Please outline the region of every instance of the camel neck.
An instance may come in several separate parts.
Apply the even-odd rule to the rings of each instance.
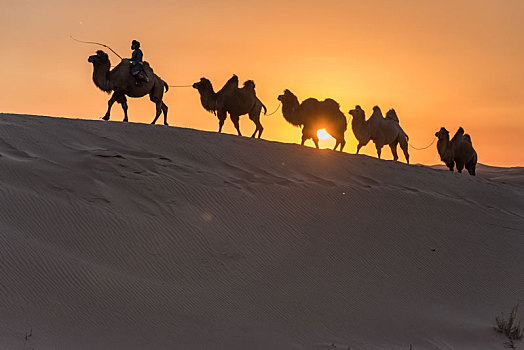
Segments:
[[[214,91],[212,87],[204,92],[200,92],[200,95],[201,103],[204,108],[205,109],[209,111],[213,111],[217,109],[217,95]]]
[[[104,91],[108,92],[111,91],[109,81],[109,73],[110,63],[106,63],[108,64],[100,64],[94,65],[93,76],[93,81],[97,87]]]
[[[445,139],[439,139],[437,142],[437,148],[439,152],[440,157],[442,161],[446,161],[450,159],[451,157],[451,151],[450,142],[449,138]]]
[[[293,117],[297,110],[299,105],[298,106],[298,101],[297,103],[287,101],[289,102],[283,102],[282,107],[282,112],[285,117],[294,119],[293,118]]]
[[[369,126],[364,117],[362,118],[357,118],[353,117],[351,122],[352,128],[354,132],[357,139],[362,140],[369,139],[370,136],[369,131]]]

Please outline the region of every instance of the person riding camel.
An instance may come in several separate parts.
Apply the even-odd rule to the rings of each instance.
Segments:
[[[142,66],[143,58],[143,54],[140,48],[140,42],[136,40],[132,40],[131,49],[133,50],[132,57],[128,60],[130,60],[132,65],[130,70],[131,74],[135,77],[137,85],[139,85],[143,82],[149,82],[149,79],[145,73]]]

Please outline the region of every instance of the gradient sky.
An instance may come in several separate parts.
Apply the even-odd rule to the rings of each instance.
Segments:
[[[277,96],[287,87],[302,100],[308,97],[333,98],[339,102],[344,113],[359,103],[370,116],[373,105],[379,105],[384,111],[394,107],[413,146],[420,147],[429,144],[440,127],[444,126],[453,133],[460,125],[470,134],[482,164],[507,166],[524,165],[524,154],[521,143],[524,132],[524,0],[399,1],[373,0],[369,1],[305,0],[252,2],[231,0],[216,1],[128,0],[124,1],[0,0],[1,76],[0,112],[6,112],[97,119],[105,113],[108,96],[96,88],[91,81],[92,67],[86,60],[98,47],[73,42],[69,36],[108,44],[123,57],[129,57],[131,39],[141,40],[145,58],[162,78],[172,85],[191,84],[203,76],[210,78],[217,91],[234,72],[241,81],[252,79],[256,81],[258,95],[271,112],[278,106]],[[191,88],[173,88],[164,97],[170,109],[169,122],[175,126],[217,131],[218,125],[216,118],[202,109],[197,91]],[[287,124],[279,112],[272,116],[262,116],[265,139],[299,143],[302,131]],[[150,123],[154,116],[154,105],[146,98],[129,101],[130,121]],[[410,151],[414,163],[435,164],[441,162],[433,145],[426,151]],[[245,115],[241,120],[241,128],[246,136],[253,132],[254,126]],[[354,153],[357,141],[348,129],[346,151]],[[111,119],[122,120],[123,114],[120,106],[115,104]],[[229,119],[223,129],[228,133],[236,133]],[[321,147],[333,147],[334,139],[322,140]],[[364,147],[364,153],[375,155],[374,145]],[[390,149],[383,149],[384,158],[391,159]],[[118,63],[118,58],[111,54],[112,63]]]

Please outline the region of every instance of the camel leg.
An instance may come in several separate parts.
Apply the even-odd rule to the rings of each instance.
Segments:
[[[258,124],[258,129],[259,131],[258,138],[261,138],[262,133],[264,129],[261,123],[259,121]]]
[[[315,133],[312,137],[313,141],[314,142],[317,149],[319,149],[319,139],[317,135]]]
[[[376,145],[377,154],[379,159],[381,159],[381,150],[382,146]]]
[[[363,146],[365,146],[359,143],[357,146],[356,155],[357,153],[358,155],[360,150]]]
[[[344,147],[345,147],[346,142],[344,138],[342,138],[342,141],[340,143],[340,151],[342,152]]]
[[[390,146],[394,161],[396,161],[398,160],[397,147],[398,142],[396,141],[395,141],[388,146]]]
[[[251,137],[254,138],[256,135],[257,131],[259,132],[258,134],[258,138],[260,138],[263,130],[264,129],[260,122],[260,107],[259,109],[254,111],[250,112],[249,117],[254,123],[256,127],[256,128],[254,132]]]
[[[128,111],[127,99],[125,95],[123,95],[119,98],[118,103],[120,103],[124,113],[124,117],[123,122],[128,122],[128,118],[127,109]]]
[[[410,157],[408,151],[408,143],[406,138],[400,138],[399,143],[405,157],[407,165],[408,164],[410,163],[409,159]]]
[[[108,120],[110,119],[110,112],[113,104],[119,99],[122,94],[119,92],[115,91],[111,97],[108,102],[108,108],[106,113],[102,119],[107,121]]]
[[[469,174],[473,176],[477,175],[476,174],[475,170],[476,166],[477,165],[473,162],[469,162],[471,163],[466,164],[466,169],[467,169]]]
[[[334,149],[335,150],[336,150],[338,145],[340,145],[340,151],[342,151],[344,147],[346,142],[345,141],[344,135],[342,132],[342,134],[335,132],[332,134],[330,132],[330,136],[331,135],[337,135],[333,137],[336,139],[336,143]]]
[[[301,144],[302,146],[306,143],[305,142],[308,138],[307,136],[303,134],[302,137]]]
[[[161,108],[164,115],[164,125],[168,125],[167,118],[168,109],[167,105],[164,105],[166,104],[162,102],[162,104]]]
[[[156,112],[155,117],[152,123],[150,124],[155,124],[160,115],[162,111],[162,102],[160,101],[156,102],[155,101],[156,107]]]
[[[309,129],[306,129],[305,126],[302,130],[302,138],[301,145],[304,145],[306,140],[307,140],[312,137],[309,131]]]
[[[235,115],[230,115],[230,117],[236,129],[239,136],[242,136],[239,125],[239,116]]]
[[[456,160],[456,167],[458,172],[461,173],[464,167],[464,164],[461,162],[457,162]]]
[[[258,138],[261,138],[261,135],[264,129],[260,122],[258,120],[256,123],[255,121],[256,128],[254,132],[251,137],[253,138],[257,135],[256,134],[258,130]]]
[[[216,115],[219,120],[219,128],[218,132],[221,133],[224,123],[227,117],[227,112],[223,110],[217,110]]]

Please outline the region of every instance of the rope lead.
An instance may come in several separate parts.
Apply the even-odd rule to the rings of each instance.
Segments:
[[[408,145],[412,148],[416,150],[424,150],[428,148],[433,145],[437,138],[434,138],[432,142],[427,146],[422,148],[418,148],[413,146],[408,142]]]
[[[270,116],[274,114],[280,109],[281,103],[280,101],[279,104],[274,112],[270,113],[271,114],[266,114],[266,116]]]

